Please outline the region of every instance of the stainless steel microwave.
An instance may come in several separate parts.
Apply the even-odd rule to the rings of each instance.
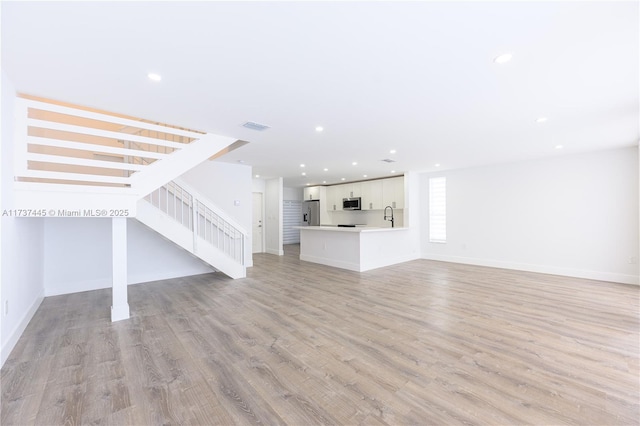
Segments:
[[[352,198],[343,198],[343,210],[361,210],[361,198],[359,197],[356,197]]]

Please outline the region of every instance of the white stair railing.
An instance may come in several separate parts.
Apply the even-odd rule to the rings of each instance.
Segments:
[[[146,196],[144,200],[158,209],[183,227],[191,232],[193,236],[193,253],[198,254],[198,244],[208,244],[214,247],[241,265],[245,264],[244,256],[247,233],[244,229],[216,208],[202,196],[182,182],[172,181]]]
[[[244,246],[245,236],[243,232],[231,224],[221,216],[208,207],[199,200],[196,200],[195,205],[196,210],[195,214],[196,220],[196,235],[204,240],[235,260],[244,265]]]
[[[167,159],[174,153],[188,147],[190,143],[205,137],[205,133],[152,122],[29,99],[16,98],[17,113],[15,161],[16,181],[72,185],[85,192],[80,186],[91,186],[92,192],[107,187],[129,188],[133,186],[137,174],[145,170],[159,160]]]
[[[172,181],[143,198],[152,205],[189,230],[193,232],[194,228],[193,214],[194,212],[193,198],[191,194],[184,190],[179,185]]]
[[[11,205],[5,207],[10,209],[58,211],[63,210],[89,212],[92,217],[97,210],[103,216],[116,216],[123,212],[136,217],[137,201],[161,186],[181,175],[204,161],[238,143],[234,138],[182,128],[64,104],[17,97],[15,101],[14,152],[14,195]]]

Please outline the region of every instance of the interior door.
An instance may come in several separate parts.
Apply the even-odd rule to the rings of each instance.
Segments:
[[[255,192],[254,191],[252,199],[252,253],[259,253],[263,252],[264,241],[263,212],[263,194]]]

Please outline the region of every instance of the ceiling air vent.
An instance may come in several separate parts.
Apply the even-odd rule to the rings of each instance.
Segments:
[[[259,131],[263,131],[270,128],[269,126],[249,121],[241,125],[244,127],[253,130]]]
[[[392,163],[396,161],[391,159],[390,159],[386,158],[388,159],[382,159],[381,161],[388,163]]]

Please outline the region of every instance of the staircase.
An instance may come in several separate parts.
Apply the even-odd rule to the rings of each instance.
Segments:
[[[243,228],[217,208],[195,190],[180,180],[174,180],[159,188],[138,202],[136,219],[176,244],[232,278],[242,278],[246,276],[246,271],[244,259],[246,232]]]
[[[176,178],[211,157],[221,155],[239,144],[236,139],[89,109],[25,98],[17,98],[14,145],[14,205],[9,208],[29,212],[28,216],[63,217],[133,217],[233,279],[245,276],[245,249],[247,232],[197,191]]]

